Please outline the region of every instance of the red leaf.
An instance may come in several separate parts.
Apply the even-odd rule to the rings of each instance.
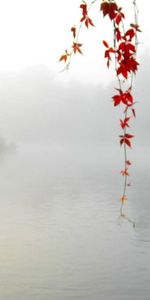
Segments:
[[[134,137],[134,135],[128,134],[126,132],[125,137],[125,138],[129,138],[127,139],[132,138]]]
[[[88,29],[90,23],[91,26],[94,26],[92,19],[87,16],[85,20],[85,24]]]
[[[76,27],[75,26],[71,28],[71,30],[73,34],[74,40],[76,36]]]
[[[134,136],[130,134],[125,134],[120,136],[121,138],[120,142],[121,146],[123,143],[130,147],[131,147],[130,137],[131,138],[135,137]]]
[[[100,8],[100,10],[102,10],[104,18],[109,12],[109,3],[107,2],[102,2]]]
[[[136,118],[135,108],[134,110],[132,107],[132,112],[134,117]]]
[[[129,125],[128,123],[130,119],[130,117],[126,117],[124,120],[120,120],[121,126],[123,130],[125,128],[130,126]]]
[[[118,29],[120,28],[116,28],[115,33],[116,33],[116,37],[117,41],[120,41],[122,39],[120,30]]]
[[[135,73],[137,70],[137,68],[139,64],[134,58],[131,58],[128,62],[128,69],[129,67],[130,71],[133,71]]]
[[[112,97],[114,102],[114,106],[116,106],[120,104],[121,102],[121,95],[116,95]]]
[[[62,55],[59,59],[59,61],[62,61],[66,62],[69,55],[70,55],[67,50],[65,50],[65,54]]]
[[[128,199],[126,195],[123,195],[120,199],[123,204],[126,200],[127,202],[127,198]]]
[[[106,48],[110,48],[109,47],[108,43],[104,40],[103,39],[103,43]]]
[[[87,4],[81,4],[80,7],[82,10],[82,14],[84,18],[86,17],[87,13]]]
[[[133,29],[129,29],[125,34],[125,37],[129,37],[129,40],[130,42],[135,35],[135,31]]]
[[[126,170],[122,170],[120,173],[123,175],[121,176],[130,176],[129,171],[128,173],[128,169],[124,169]]]
[[[118,7],[116,3],[110,2],[109,5],[109,13],[108,13],[111,20],[113,20],[116,16],[116,12],[117,14]]]
[[[117,70],[117,75],[121,75],[120,74],[126,79],[128,78],[128,72],[126,68],[125,64],[122,63],[118,69]]]
[[[119,49],[120,50],[124,52],[126,56],[130,56],[130,51],[135,52],[136,50],[135,51],[135,46],[132,44],[128,42],[122,42],[121,44],[120,42]]]
[[[124,142],[124,139],[122,138],[120,141],[121,146]]]
[[[85,25],[88,29],[89,25],[94,26],[92,19],[91,18],[90,19],[88,15],[87,4],[81,4],[80,7],[82,10],[82,18],[80,19],[80,23],[81,22],[85,21]]]
[[[137,31],[140,32],[143,32],[139,29],[139,25],[137,24],[131,24],[129,25]]]
[[[100,7],[100,10],[102,10],[104,18],[106,15],[109,15],[109,17],[112,21],[116,16],[116,15],[118,8],[117,4],[115,3],[104,1],[103,1]]]
[[[82,53],[82,52],[80,48],[81,48],[82,44],[78,43],[73,43],[72,47],[74,52],[74,53],[79,52],[81,55]]]
[[[132,163],[128,160],[127,159],[126,163],[129,167],[131,164]]]
[[[131,143],[129,139],[125,138],[124,141],[124,143],[130,147],[131,147]]]
[[[118,26],[124,17],[125,19],[125,15],[120,11],[116,14],[115,21]]]

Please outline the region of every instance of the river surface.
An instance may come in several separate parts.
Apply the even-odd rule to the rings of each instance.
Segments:
[[[83,163],[79,162],[76,154],[76,161],[74,165],[68,155],[68,164],[62,156],[56,157],[50,155],[50,149],[31,151],[30,147],[23,150],[18,149],[16,153],[2,158],[0,164],[0,299],[5,300],[140,300],[150,300],[150,205],[149,172],[143,169],[137,171],[135,183],[130,189],[130,198],[125,205],[124,212],[127,215],[123,218],[119,216],[119,203],[118,199],[122,187],[120,177],[112,177],[112,168],[108,165],[105,172],[101,164],[97,164],[94,160],[88,164],[88,160]]]

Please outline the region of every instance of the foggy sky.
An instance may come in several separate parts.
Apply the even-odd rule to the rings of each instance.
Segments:
[[[120,134],[119,121],[121,108],[114,108],[111,97],[115,92],[113,87],[117,87],[117,82],[112,82],[107,88],[101,85],[83,84],[77,81],[72,81],[65,85],[58,78],[64,74],[56,76],[52,73],[43,65],[38,65],[27,69],[19,73],[3,74],[0,75],[1,84],[0,89],[1,108],[0,111],[0,134],[1,140],[0,147],[6,149],[5,145],[11,143],[18,145],[20,143],[31,143],[46,144],[52,147],[62,146],[65,147],[92,146],[90,147],[109,145],[113,146],[119,144],[118,135]],[[131,129],[136,136],[135,145],[137,147],[149,146],[149,133],[150,123],[149,112],[150,106],[148,96],[150,91],[149,80],[149,70],[150,56],[148,50],[146,50],[141,60],[141,65],[135,83],[135,95],[137,116],[136,120],[132,122],[133,125]]]

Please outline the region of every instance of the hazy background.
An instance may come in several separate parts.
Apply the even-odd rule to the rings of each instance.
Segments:
[[[119,144],[120,127],[119,122],[121,109],[113,107],[112,98],[116,84],[112,70],[108,70],[103,59],[103,47],[101,42],[106,34],[110,39],[109,23],[101,18],[96,14],[96,29],[82,34],[81,39],[85,41],[84,54],[73,59],[69,72],[59,72],[63,66],[57,60],[71,41],[70,28],[79,18],[78,7],[81,1],[69,0],[51,2],[47,0],[5,0],[0,2],[0,152],[0,298],[4,300],[71,300],[75,299],[82,300],[149,300],[150,290],[149,284],[150,280],[150,232],[149,201],[150,197],[149,184],[150,179],[149,136],[150,120],[149,115],[150,105],[149,100],[150,86],[149,82],[150,74],[149,5],[147,1],[139,0],[140,21],[143,32],[139,40],[139,56],[140,66],[134,88],[137,118],[132,122],[132,132],[135,136],[132,150],[129,149],[129,158],[133,163],[131,170],[131,187],[128,191],[129,200],[124,207],[127,219],[119,218],[120,198],[122,191],[122,179],[120,174],[123,164],[123,154]],[[125,9],[132,18],[128,0]],[[136,224],[134,229],[132,221]]]
[[[83,159],[87,156],[104,162],[106,157],[111,158],[113,151],[117,151],[118,160],[116,160],[116,165],[120,159],[120,154],[119,137],[120,132],[119,119],[121,115],[121,108],[113,108],[112,95],[115,93],[114,88],[118,85],[115,81],[105,86],[101,84],[89,84],[83,83],[76,79],[66,83],[62,83],[58,78],[63,74],[55,76],[45,65],[37,65],[16,73],[6,73],[1,76],[0,96],[1,100],[0,121],[0,132],[1,138],[0,143],[1,155],[8,151],[14,150],[18,151],[19,147],[24,144],[29,147],[35,147],[37,150],[42,147],[48,147],[50,152],[66,153],[66,159],[69,154],[74,156],[80,150],[83,155]],[[134,94],[136,105],[137,118],[132,123],[132,131],[136,137],[133,142],[134,147],[132,151],[129,150],[133,156],[138,157],[138,164],[146,158],[146,152],[149,146],[149,103],[148,99],[149,91],[149,64],[150,58],[148,50],[143,53],[140,61],[141,65],[136,80]]]

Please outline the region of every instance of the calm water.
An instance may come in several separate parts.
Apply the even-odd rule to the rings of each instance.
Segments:
[[[126,215],[137,223],[135,228],[127,220],[119,218],[119,208],[118,197],[121,187],[120,179],[112,179],[108,172],[101,169],[101,164],[96,164],[96,161],[81,163],[77,158],[74,164],[68,154],[67,161],[61,155],[55,156],[50,155],[49,149],[33,151],[29,148],[4,158],[0,161],[0,299],[5,300],[111,300],[150,300],[150,198],[148,173],[139,173],[138,180],[130,191],[130,198],[125,207]],[[146,181],[142,180],[145,175]]]

